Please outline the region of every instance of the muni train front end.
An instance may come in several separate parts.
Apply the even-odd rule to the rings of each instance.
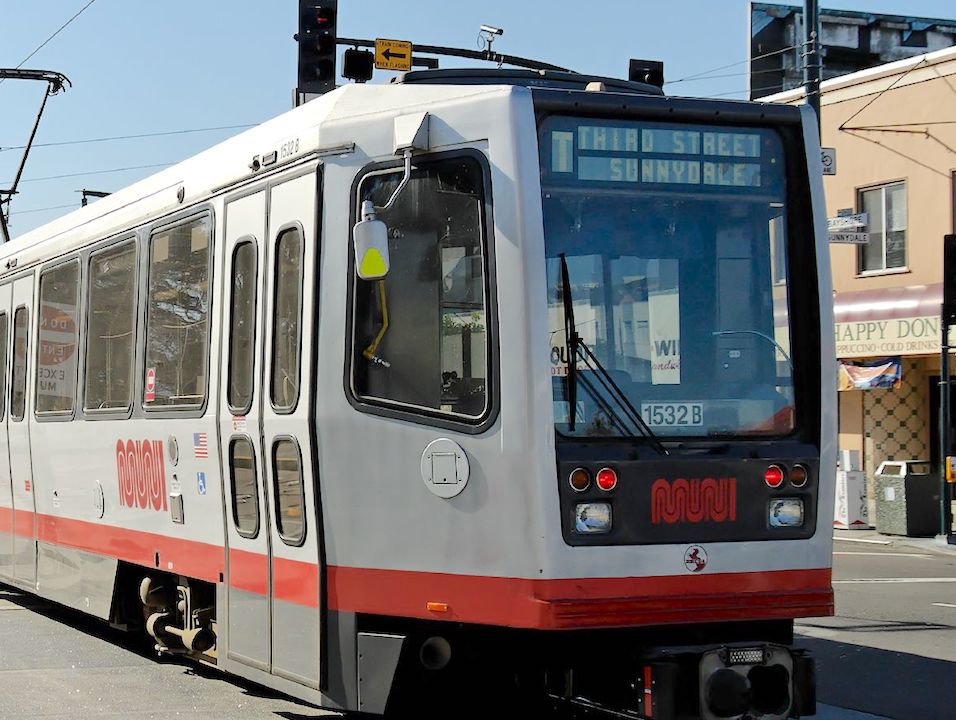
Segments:
[[[667,98],[647,94],[520,87],[467,93],[446,108],[431,104],[430,148],[404,170],[398,161],[369,166],[353,185],[353,218],[367,223],[399,193],[394,206],[355,234],[356,266],[371,258],[352,305],[350,403],[362,411],[324,431],[326,444],[374,437],[367,450],[348,457],[353,483],[339,501],[327,490],[328,517],[330,535],[354,538],[330,554],[330,610],[356,614],[359,637],[401,645],[388,707],[427,698],[459,704],[481,688],[629,718],[779,719],[814,714],[814,661],[793,645],[794,619],[833,614],[830,517],[835,473],[835,375],[828,259],[815,123],[811,114],[793,107]],[[431,320],[432,297],[443,298],[441,322]],[[374,258],[379,249],[391,254],[391,270]],[[380,468],[404,468],[405,484]],[[411,300],[411,282],[429,288]]]
[[[817,242],[822,207],[813,116],[796,108],[767,108],[649,99],[627,108],[600,94],[569,102],[559,93],[539,91],[536,101],[547,290],[547,325],[562,549],[554,548],[558,577],[571,578],[553,587],[552,620],[560,627],[628,626],[611,666],[630,663],[633,708],[645,717],[781,718],[815,713],[813,660],[791,646],[794,618],[832,614],[830,523],[834,454],[832,350],[820,339],[830,337],[829,276],[826,246]],[[610,691],[606,658],[593,665],[572,662],[554,694],[584,706]],[[628,705],[612,692],[606,703],[622,709]]]

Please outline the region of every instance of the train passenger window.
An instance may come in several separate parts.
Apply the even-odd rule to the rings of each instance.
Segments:
[[[253,241],[244,241],[237,244],[233,253],[230,338],[229,343],[229,369],[228,402],[230,408],[239,413],[247,412],[251,405],[253,396],[256,304],[257,282],[256,247]]]
[[[35,408],[37,414],[69,413],[73,410],[77,376],[77,322],[79,267],[78,261],[71,261],[41,273],[39,284],[40,307],[39,314],[39,335],[37,347],[37,370]]]
[[[130,240],[92,254],[90,262],[88,330],[87,334],[84,408],[90,411],[128,408],[132,400],[133,368],[135,337],[136,241]]]
[[[481,166],[472,158],[460,157],[419,163],[391,208],[378,214],[389,228],[390,273],[383,280],[370,282],[354,278],[354,312],[351,367],[352,391],[360,399],[381,405],[473,423],[480,422],[489,412],[489,342],[486,285],[487,252],[484,189]],[[366,175],[359,188],[359,201],[371,200],[378,208],[384,206],[400,182],[403,174],[395,169]]]
[[[232,507],[234,523],[238,533],[245,538],[255,538],[259,531],[259,512],[258,489],[254,448],[249,438],[239,437],[231,441],[229,447],[229,465],[232,482]]]
[[[281,232],[276,243],[276,255],[274,293],[271,388],[271,403],[276,410],[290,412],[294,409],[298,398],[301,333],[300,326],[303,273],[301,231],[297,228],[290,228]]]
[[[6,410],[5,397],[6,399],[7,355],[8,327],[8,316],[5,312],[0,314],[0,421],[5,417]]]
[[[144,405],[149,408],[202,406],[206,396],[208,357],[209,280],[211,243],[211,220],[208,215],[152,233],[150,245],[144,388]]]
[[[25,413],[27,366],[26,368],[29,331],[29,310],[25,307],[20,307],[15,310],[14,320],[13,357],[11,400],[11,419],[15,421],[22,421]]]
[[[304,542],[306,529],[305,520],[305,503],[300,451],[296,442],[290,438],[283,438],[276,441],[273,446],[272,466],[277,510],[276,516],[277,530],[284,543],[295,546],[300,545]]]

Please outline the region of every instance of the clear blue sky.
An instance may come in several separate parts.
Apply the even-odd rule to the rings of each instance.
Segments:
[[[97,0],[23,66],[64,72],[73,82],[73,88],[49,100],[36,143],[259,123],[288,109],[296,79],[296,46],[297,0],[192,0]],[[506,32],[494,45],[498,51],[539,59],[593,74],[625,76],[629,57],[663,60],[668,81],[738,61],[742,64],[719,74],[740,75],[669,85],[670,94],[746,97],[747,0],[591,0],[583,3],[564,0],[484,0],[468,3],[452,0],[339,0],[339,35],[346,37],[391,37],[422,43],[474,48],[480,23],[502,26]],[[34,149],[10,217],[14,237],[63,213],[79,205],[79,188],[114,191],[239,131],[225,130],[140,139]],[[15,67],[90,0],[0,0],[0,67]],[[24,144],[40,98],[41,84],[8,81],[0,85],[0,148]],[[838,0],[824,7],[946,18],[956,17],[953,0]],[[0,152],[0,187],[12,179],[19,151]],[[41,178],[76,174],[72,177],[47,180]]]

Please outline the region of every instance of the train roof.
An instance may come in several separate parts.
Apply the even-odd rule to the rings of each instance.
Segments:
[[[97,201],[25,233],[0,246],[0,270],[9,258],[16,256],[20,267],[36,259],[33,250],[44,257],[69,251],[70,236],[84,226],[97,223],[97,236],[104,237],[137,226],[158,215],[169,213],[255,176],[250,164],[255,156],[264,156],[276,150],[283,141],[300,138],[299,157],[324,149],[330,141],[319,137],[319,127],[330,128],[339,122],[412,108],[421,108],[433,103],[484,95],[499,95],[511,92],[514,88],[500,85],[346,85],[243,132]],[[183,199],[177,197],[182,187]]]

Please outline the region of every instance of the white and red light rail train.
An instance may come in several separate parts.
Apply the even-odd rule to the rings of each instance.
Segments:
[[[781,718],[814,713],[813,661],[791,645],[794,618],[832,614],[830,508],[833,500],[835,416],[829,273],[815,122],[806,109],[745,103],[666,98],[650,86],[551,73],[436,71],[408,74],[389,86],[346,86],[0,247],[0,580],[122,626],[149,631],[158,645],[322,706],[373,713],[511,696],[644,718]]]

